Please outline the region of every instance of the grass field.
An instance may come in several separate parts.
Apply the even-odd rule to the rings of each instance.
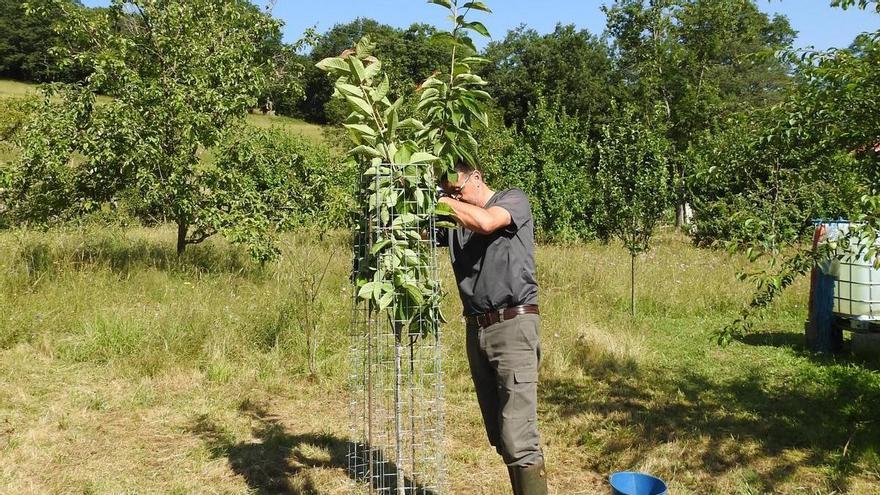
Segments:
[[[0,232],[0,381],[0,493],[246,493],[343,494],[349,482],[343,469],[348,429],[344,383],[350,301],[348,244],[344,234],[296,233],[284,238],[284,260],[266,267],[253,266],[244,253],[217,240],[190,249],[181,260],[173,255],[171,229],[97,230],[44,233]],[[603,480],[614,470],[647,470],[669,481],[672,494],[876,494],[880,485],[880,374],[876,363],[815,356],[802,348],[806,287],[802,280],[782,299],[757,334],[720,349],[711,340],[711,332],[731,319],[750,292],[733,277],[739,262],[716,252],[695,249],[682,237],[664,232],[655,250],[640,261],[639,318],[628,318],[628,257],[618,246],[542,246],[538,253],[543,345],[539,414],[550,474],[551,493],[562,495],[608,493]],[[444,328],[450,494],[507,494],[506,471],[485,440],[463,353],[463,323],[456,317]],[[317,376],[308,376],[301,319],[302,280],[329,261],[329,271],[314,308],[321,312]],[[440,254],[447,315],[460,312],[445,252]]]
[[[316,142],[324,142],[324,137],[321,126],[305,122],[301,120],[283,116],[270,116],[258,114],[250,114],[246,117],[249,123],[261,128],[280,127],[286,131],[297,134]],[[36,85],[22,82],[0,79],[0,98],[33,96],[38,94],[38,90]],[[101,96],[98,101],[107,101],[109,98]]]
[[[0,79],[0,97],[19,97],[36,95],[38,93],[36,85],[9,80]]]
[[[290,133],[298,134],[306,138],[315,142],[323,142],[325,139],[321,126],[313,124],[297,119],[281,116],[272,116],[257,114],[249,114],[247,120],[253,125],[262,128],[278,127]]]

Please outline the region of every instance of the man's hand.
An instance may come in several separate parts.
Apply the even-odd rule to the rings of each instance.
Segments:
[[[463,227],[474,232],[482,234],[489,234],[510,225],[512,221],[511,217],[508,211],[503,208],[495,206],[486,209],[457,200],[449,196],[441,196],[438,200],[439,203],[443,203],[449,205],[456,214],[459,222]]]

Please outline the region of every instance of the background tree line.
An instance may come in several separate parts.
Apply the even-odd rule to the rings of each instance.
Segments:
[[[786,242],[805,234],[811,218],[854,215],[862,197],[875,186],[876,158],[872,154],[880,135],[872,126],[877,34],[859,37],[852,46],[804,58],[790,51],[796,34],[785,17],[763,14],[754,0],[616,0],[604,8],[608,20],[604,34],[561,24],[545,35],[521,25],[489,44],[481,54],[490,61],[479,70],[494,101],[490,126],[480,131],[480,164],[499,187],[520,186],[531,196],[542,241],[570,241],[610,237],[619,223],[615,201],[642,190],[661,202],[649,209],[663,221],[683,225],[686,205],[694,210],[687,230],[698,243],[732,240]],[[183,243],[231,228],[254,204],[237,213],[205,214],[210,166],[201,165],[206,150],[240,150],[221,144],[242,112],[270,101],[277,112],[322,124],[338,125],[346,114],[331,97],[332,83],[314,63],[353,46],[364,35],[370,35],[391,82],[390,95],[404,97],[406,110],[416,115],[417,87],[448,59],[449,46],[436,39],[434,27],[416,23],[404,30],[361,17],[297,44],[282,42],[280,24],[260,34],[258,47],[236,63],[256,81],[233,90],[194,72],[177,79],[181,109],[199,101],[193,88],[213,91],[224,110],[221,118],[196,108],[191,122],[216,122],[197,138],[187,135],[185,177],[179,188],[159,193],[168,182],[148,180],[143,168],[123,165],[137,161],[126,153],[143,134],[119,135],[120,126],[111,120],[95,127],[109,108],[67,90],[53,93],[79,105],[59,107],[57,98],[31,104],[44,111],[43,124],[20,122],[33,111],[6,112],[5,142],[21,150],[21,163],[3,166],[1,217],[5,225],[64,221],[124,203],[140,220],[172,220],[188,227]],[[78,87],[125,102],[134,78],[113,79],[120,66],[106,60],[120,61],[150,87],[163,81],[161,64],[128,57],[121,48],[143,18],[129,7],[159,5],[150,1],[114,2],[110,9],[86,9],[73,0],[35,0],[27,4],[40,15],[24,15],[21,1],[0,0],[0,76],[27,80],[81,82]],[[328,146],[315,144],[301,163],[315,184],[335,185],[333,210],[334,218],[344,218],[345,187],[353,181],[350,167],[330,167],[311,155],[339,159],[332,134]],[[616,155],[615,142],[637,147],[636,156],[662,151],[662,159],[645,162],[664,167],[665,174],[651,174],[652,188],[617,173],[604,157]],[[103,24],[122,44],[86,58],[48,47],[82,43],[65,12],[78,12],[79,28]],[[248,2],[239,1],[236,17],[224,20],[250,30],[241,20],[266,14]],[[64,125],[82,135],[92,132],[95,149],[64,143]],[[839,78],[822,85],[841,66],[860,78],[858,87]],[[876,1],[843,1],[833,5],[876,11]],[[640,139],[632,143],[619,130],[638,123]],[[838,123],[827,123],[828,115],[847,115],[846,140]],[[286,149],[259,131],[258,145]],[[248,170],[238,183],[261,184],[252,176],[260,168]],[[44,136],[58,135],[59,142],[32,139],[39,126]],[[293,197],[301,184],[286,184],[287,192],[271,197]],[[141,162],[160,156],[158,147],[138,155]],[[614,188],[628,181],[640,187],[627,191]],[[115,25],[100,20],[117,11]],[[186,197],[188,207],[168,206]],[[181,115],[180,109],[166,108],[168,115]],[[313,201],[320,201],[324,189],[316,190]],[[139,100],[154,105],[145,91]],[[816,105],[824,100],[820,119]],[[179,146],[163,153],[180,153]]]

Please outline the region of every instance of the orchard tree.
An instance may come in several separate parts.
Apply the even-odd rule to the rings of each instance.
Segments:
[[[603,127],[603,135],[598,147],[599,153],[599,169],[597,177],[603,200],[605,227],[612,236],[618,238],[629,252],[631,257],[631,314],[635,316],[636,271],[635,264],[638,255],[648,251],[656,227],[669,204],[671,190],[667,170],[668,144],[665,137],[631,107],[625,107],[610,123]]]
[[[650,114],[659,102],[664,111],[666,135],[671,144],[669,162],[677,206],[676,225],[683,224],[684,206],[688,200],[686,182],[691,172],[683,154],[703,130],[715,128],[720,120],[737,112],[778,102],[783,98],[790,83],[788,76],[791,67],[773,55],[776,51],[790,48],[795,35],[786,18],[781,16],[770,18],[759,10],[754,0],[616,0],[613,5],[604,8],[608,19],[607,29],[614,41],[614,56],[626,94],[625,101],[638,102],[643,113]]]
[[[34,14],[62,13],[52,20],[66,43],[63,52],[68,62],[90,67],[91,73],[84,88],[64,90],[56,94],[62,98],[60,115],[71,115],[64,123],[73,134],[59,136],[55,151],[46,150],[54,144],[33,133],[25,148],[18,176],[18,202],[27,202],[28,191],[45,186],[38,170],[48,165],[37,163],[42,155],[54,156],[59,164],[79,157],[65,173],[76,174],[75,190],[55,194],[69,201],[73,195],[84,212],[108,201],[113,203],[123,189],[133,190],[143,202],[177,225],[177,253],[182,253],[188,245],[201,242],[230,224],[228,219],[244,217],[234,204],[217,204],[218,191],[210,189],[228,183],[212,178],[213,170],[202,162],[202,154],[216,145],[226,130],[240,122],[277,74],[269,47],[279,39],[280,23],[245,0],[115,0],[96,17],[62,0],[32,5]],[[259,232],[269,220],[253,222],[254,238],[262,238]],[[113,99],[96,105],[95,95],[100,90]],[[262,259],[270,255],[272,249],[256,248]],[[49,111],[58,104],[47,97],[46,104]],[[242,179],[236,187],[256,184]],[[226,173],[226,179],[238,176]]]
[[[861,236],[867,248],[863,253],[865,261],[873,259],[877,266],[877,242],[880,231],[880,108],[876,103],[880,98],[880,31],[860,34],[848,48],[806,53],[797,78],[799,84],[793,93],[774,109],[775,120],[758,139],[759,143],[769,143],[782,155],[792,155],[807,144],[813,151],[811,155],[800,159],[801,172],[834,177],[841,162],[831,158],[842,155],[859,171],[860,183],[842,186],[862,193],[855,212],[850,218],[859,227],[850,230],[853,236]],[[733,251],[745,251],[752,262],[762,260],[764,266],[741,276],[754,283],[755,293],[738,318],[717,334],[719,342],[728,342],[734,337],[750,331],[769,305],[800,276],[810,271],[821,256],[842,255],[830,243],[817,252],[800,244],[778,246],[761,239],[733,239],[728,246]],[[831,5],[847,8],[853,6],[880,14],[880,2],[867,0],[834,0]],[[809,225],[809,218],[802,218],[803,225]]]
[[[454,24],[452,31],[438,33],[439,40],[452,46],[448,74],[439,73],[429,77],[420,87],[418,109],[424,112],[424,120],[401,114],[402,96],[392,101],[389,97],[391,83],[381,60],[373,55],[374,46],[369,37],[362,38],[354,48],[345,50],[339,56],[322,59],[316,66],[336,77],[333,96],[346,102],[350,112],[344,124],[355,146],[348,155],[358,163],[359,176],[363,177],[360,209],[363,213],[362,223],[377,212],[378,230],[382,235],[368,251],[355,253],[358,270],[355,276],[359,298],[368,300],[372,308],[382,311],[392,308],[400,313],[394,315],[394,321],[413,322],[419,314],[428,324],[422,331],[431,331],[439,323],[439,283],[427,270],[433,263],[429,258],[432,254],[418,234],[419,230],[429,225],[433,213],[448,214],[452,211],[438,204],[434,193],[438,179],[454,178],[454,164],[461,159],[473,164],[476,151],[473,127],[487,124],[485,105],[489,95],[480,89],[485,83],[473,73],[471,64],[483,61],[472,56],[476,50],[467,32],[488,33],[480,22],[468,21],[465,17],[470,10],[490,11],[482,2],[469,2],[459,5],[457,0],[429,0],[450,10]],[[395,328],[399,339],[407,328]]]
[[[613,67],[610,47],[602,40],[586,30],[576,30],[574,26],[558,24],[552,33],[541,35],[534,30],[521,26],[508,32],[503,40],[489,43],[485,55],[490,61],[479,73],[490,82],[487,88],[503,112],[506,124],[521,127],[525,121],[530,109],[537,106],[541,97],[552,104],[564,106],[567,112],[589,120],[598,127],[607,112],[619,86]]]

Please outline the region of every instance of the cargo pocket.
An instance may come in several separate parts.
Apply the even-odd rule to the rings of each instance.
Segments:
[[[519,419],[527,419],[532,420],[536,418],[537,398],[537,388],[538,374],[536,370],[532,369],[514,370],[513,398],[508,417]]]

